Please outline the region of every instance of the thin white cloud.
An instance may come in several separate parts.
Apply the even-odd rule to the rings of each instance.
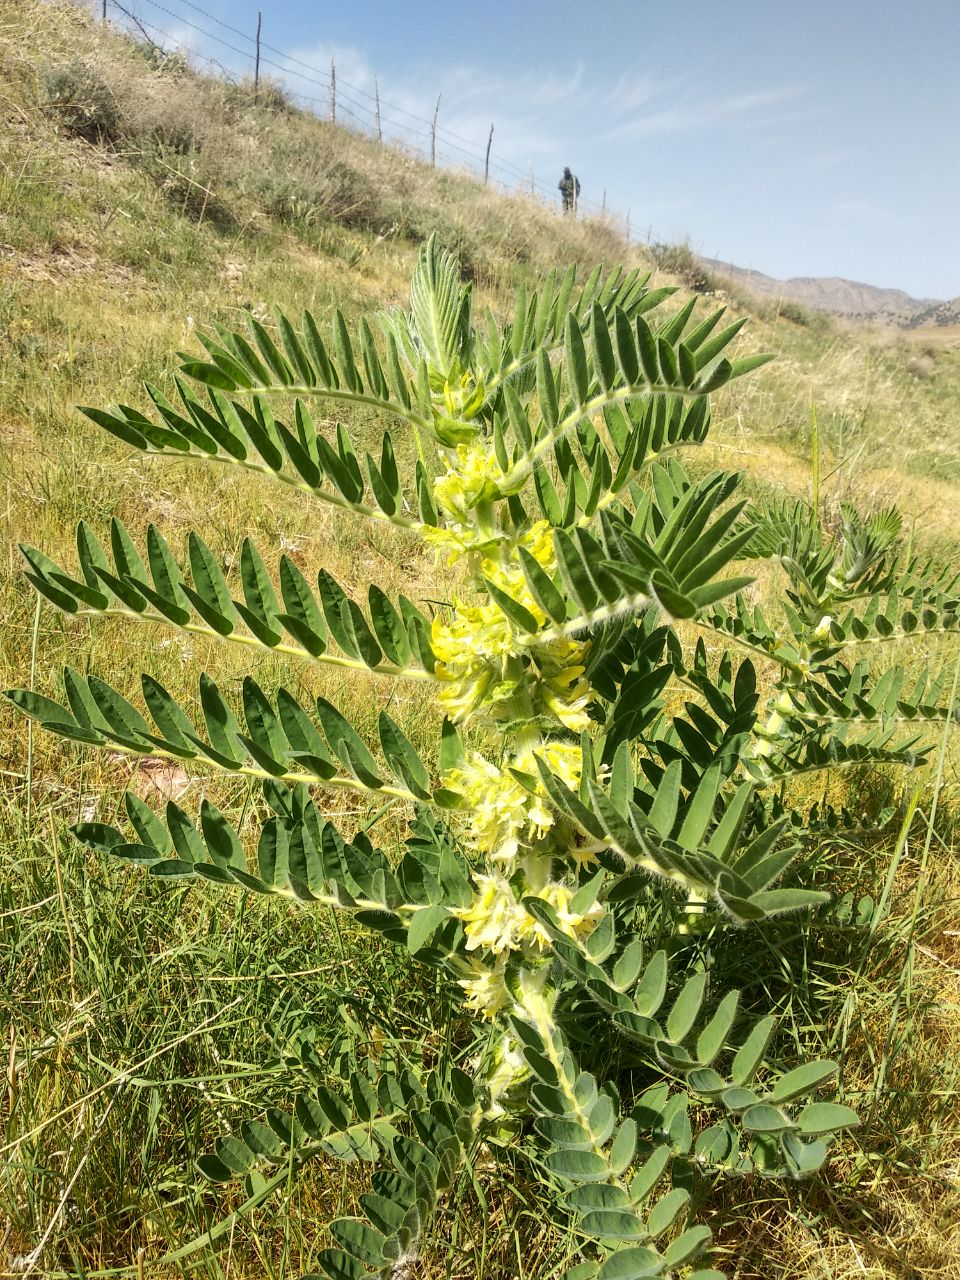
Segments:
[[[378,78],[361,50],[319,42],[293,50],[289,76],[281,77],[292,92],[303,98],[323,91],[300,78],[309,66],[327,82],[331,59],[336,59],[338,113],[368,129],[374,125],[374,85],[379,89],[383,132],[389,136],[408,139],[423,148],[439,94],[440,100],[438,150],[456,163],[481,164],[491,123],[495,130],[495,160],[526,172],[530,159],[556,152],[563,138],[570,135],[569,121],[575,118],[594,95],[587,92],[585,67],[579,63],[567,73],[529,74],[510,78],[463,66],[447,68],[428,81],[417,75],[398,76],[393,68]]]
[[[771,117],[770,109],[802,96],[805,91],[799,85],[782,88],[739,92],[720,99],[690,100],[664,106],[657,110],[645,112],[619,122],[604,133],[604,140],[632,137],[647,137],[699,133],[707,131],[731,120],[759,122],[782,119],[782,115]]]
[[[621,115],[631,113],[640,109],[664,93],[680,87],[683,81],[676,79],[669,81],[659,81],[650,76],[631,72],[622,74],[615,83],[603,96],[602,105],[607,109]]]
[[[292,48],[286,61],[290,66],[289,83],[294,92],[298,83],[305,84],[299,73],[303,72],[304,76],[314,74],[324,81],[328,80],[332,61],[335,63],[337,79],[343,82],[344,87],[352,86],[363,92],[374,92],[374,73],[362,51],[353,46],[339,45],[318,41],[306,46]]]

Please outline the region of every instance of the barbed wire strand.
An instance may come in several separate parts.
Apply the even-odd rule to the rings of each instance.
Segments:
[[[329,76],[318,68],[261,41],[261,49],[267,48],[286,61],[291,61],[311,71],[312,75],[308,76],[261,57],[262,64],[328,89],[330,84]],[[553,198],[554,187],[540,181],[503,157],[491,155],[497,172],[514,176],[514,181],[524,187],[528,184],[548,198]],[[165,6],[158,0],[146,0],[147,3],[183,23],[200,34],[245,57],[252,57],[252,52],[240,49]],[[437,135],[441,140],[456,139],[454,143],[446,143],[467,156],[478,168],[481,163],[481,153],[473,148],[475,144],[455,133],[438,126]],[[340,77],[338,81],[338,101],[345,100],[375,118],[375,107],[370,107],[350,95],[339,93],[340,85],[345,85],[366,97],[369,102],[375,102],[374,96]],[[189,0],[178,0],[196,12],[237,35],[256,48],[255,38],[224,22]],[[382,108],[386,106],[432,128],[432,122],[405,109],[381,99],[381,124],[383,120]],[[431,136],[429,131],[411,129],[390,117],[386,122],[402,132],[413,133],[420,137],[427,138]],[[606,212],[602,206],[588,199],[582,198],[577,202],[580,208]],[[322,104],[322,100],[314,98],[309,101]],[[460,142],[468,144],[463,147]]]
[[[411,133],[423,138],[431,137],[432,121],[381,98],[381,124],[385,121],[402,133]],[[261,41],[260,49],[266,49],[313,72],[310,76],[278,64],[271,59],[261,58],[261,64],[329,90],[331,78],[322,71]],[[437,126],[437,137],[447,145],[465,155],[478,167],[485,164],[484,152],[474,143],[450,130]],[[245,57],[253,57],[252,51],[241,50],[156,0],[144,0],[150,5],[224,47]],[[375,104],[376,99],[361,88],[338,76],[337,81],[337,103],[345,102],[368,114],[372,123],[376,117],[376,107],[359,101],[349,93],[342,92],[342,85],[352,89]],[[506,159],[492,154],[491,158],[498,172],[509,174],[525,185],[529,180],[529,175]],[[192,9],[241,37],[255,47],[256,39],[222,21],[188,0],[179,0]],[[425,131],[414,129],[382,113],[384,107],[391,111],[397,111],[428,127]],[[536,186],[546,195],[552,195],[552,188],[537,181]],[[298,94],[304,100],[322,105],[322,100]],[[154,24],[149,24],[161,35],[161,29]]]
[[[256,44],[255,38],[208,12],[191,0],[177,0],[183,5],[250,43]],[[287,61],[315,74],[326,75],[314,66],[261,40],[260,47],[273,53]],[[463,144],[472,149],[478,149],[478,158],[482,158],[483,152],[481,144],[441,125],[437,125],[437,134]],[[433,121],[386,99],[380,98],[381,106],[406,116],[431,128]],[[338,76],[337,84],[338,92],[341,84],[374,102],[374,97],[365,89]],[[522,169],[504,161],[505,166],[515,170],[520,178],[525,176]]]
[[[247,42],[253,49],[240,48],[156,0],[143,0],[147,4],[222,47],[246,59],[252,58],[256,43],[255,38],[218,18],[190,0],[177,0],[183,5]],[[363,129],[370,130],[376,118],[376,98],[361,88],[337,76],[337,106]],[[380,98],[380,123],[398,131],[402,141],[409,133],[425,140],[431,137],[433,122],[399,105]],[[305,70],[298,71],[261,56],[260,64],[330,91],[330,77],[320,69],[261,40],[260,47]],[[554,200],[554,188],[501,156],[491,153],[489,169],[512,180],[504,183],[504,187],[518,186]],[[436,135],[446,151],[452,150],[464,156],[477,170],[486,166],[485,151],[478,149],[476,144],[453,131],[437,126]],[[185,42],[155,24],[138,18],[114,0],[108,0],[116,9],[135,22],[142,22],[159,36],[175,45],[185,46]],[[429,127],[425,130],[412,128],[383,112],[396,112]],[[219,62],[186,46],[185,52],[223,71],[227,71]],[[325,99],[295,91],[296,98],[313,106],[325,107]],[[577,208],[606,213],[606,209],[592,200],[580,197]],[[371,123],[365,123],[350,107],[367,114]],[[367,102],[360,101],[354,94],[360,94]],[[343,92],[344,87],[354,92]]]

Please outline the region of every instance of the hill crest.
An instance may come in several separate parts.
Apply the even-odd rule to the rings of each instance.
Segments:
[[[899,327],[915,327],[928,324],[952,324],[957,322],[960,300],[950,302],[928,298],[918,299],[899,289],[880,287],[839,277],[795,277],[783,280],[720,260],[705,257],[700,259],[711,273],[726,278],[745,290],[761,296],[781,298],[848,319],[877,321]]]

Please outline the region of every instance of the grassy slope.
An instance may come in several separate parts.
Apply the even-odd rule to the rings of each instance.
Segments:
[[[242,306],[358,310],[402,301],[417,237],[436,229],[463,254],[482,298],[499,307],[516,282],[568,261],[639,260],[603,225],[571,225],[526,200],[506,198],[308,119],[260,107],[195,78],[152,69],[142,54],[55,6],[0,0],[0,420],[3,541],[1,666],[4,685],[27,682],[35,658],[37,688],[52,691],[64,661],[132,690],[141,665],[187,698],[201,664],[235,687],[249,666],[233,653],[161,634],[80,627],[43,610],[35,633],[34,601],[19,575],[13,543],[22,538],[66,560],[79,517],[102,532],[114,513],[138,533],[154,520],[177,548],[194,524],[229,565],[244,534],[359,586],[371,578],[416,596],[441,593],[437,570],[393,532],[371,530],[295,502],[259,481],[135,457],[79,419],[76,403],[143,402],[142,378],[169,383],[172,350],[191,343],[192,318],[235,320]],[[23,722],[0,710],[0,1041],[9,1053],[0,1180],[0,1272],[43,1242],[42,1270],[122,1266],[163,1255],[223,1215],[230,1193],[191,1195],[191,1161],[229,1121],[289,1095],[280,1055],[311,1065],[301,1037],[316,1033],[321,1055],[351,1036],[377,1056],[387,1042],[429,1057],[439,1032],[424,1016],[430,994],[406,980],[401,957],[280,904],[241,903],[205,889],[150,885],[77,849],[64,830],[80,814],[109,820],[128,775],[124,762],[27,735]],[[861,930],[779,929],[784,969],[767,984],[800,1043],[842,1055],[846,1084],[870,1123],[835,1161],[829,1182],[795,1189],[742,1185],[719,1197],[715,1223],[738,1277],[957,1275],[955,1101],[960,1057],[956,871],[944,824],[925,859],[919,819],[894,879],[891,915],[871,943]],[[775,349],[781,359],[724,396],[707,461],[747,468],[757,486],[808,492],[809,404],[819,409],[828,515],[842,498],[902,503],[920,540],[944,552],[960,534],[960,441],[950,413],[960,390],[960,356],[949,342],[925,352],[890,336],[854,334],[797,310],[780,317],[756,304],[743,347]],[[543,1215],[521,1172],[508,1182],[490,1169],[458,1197],[439,1233],[435,1275],[542,1280],[561,1266],[569,1241],[543,1228]],[[321,1168],[298,1190],[290,1219],[267,1207],[231,1237],[226,1251],[197,1254],[208,1273],[297,1274],[323,1240],[314,1224],[349,1202],[353,1181]],[[42,106],[45,71],[81,59],[98,70],[121,121],[110,149],[70,136]],[[878,897],[894,838],[867,849],[825,849],[825,881]],[[323,691],[369,722],[387,691],[372,679],[351,684],[286,670],[282,678]],[[233,809],[246,799],[236,783],[192,784],[185,804],[206,793]],[[418,737],[429,732],[429,713],[401,696],[390,709]],[[888,789],[898,802],[910,781],[865,779],[858,803]],[[180,779],[140,774],[134,783],[153,799]],[[281,678],[279,663],[258,658],[254,673],[267,685]],[[373,441],[381,424],[355,414],[350,427]],[[747,1192],[751,1205],[747,1238],[734,1204]],[[338,810],[347,827],[366,821],[364,810]],[[892,1088],[873,1102],[878,1078]]]

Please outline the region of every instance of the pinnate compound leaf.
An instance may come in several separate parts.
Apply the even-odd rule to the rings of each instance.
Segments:
[[[411,313],[416,333],[432,369],[442,376],[449,374],[461,353],[465,297],[458,264],[451,254],[440,245],[435,236],[431,236],[420,252],[411,282]]]

